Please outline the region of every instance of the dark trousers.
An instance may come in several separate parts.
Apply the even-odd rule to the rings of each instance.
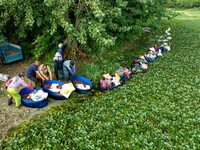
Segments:
[[[62,64],[64,63],[60,62],[54,62],[54,70],[57,81],[59,79],[58,72],[58,70],[60,74],[60,78],[63,79],[63,75]]]
[[[43,83],[41,79],[36,78],[35,76],[32,76],[27,78],[29,79],[35,83],[35,87],[36,87],[40,86],[37,84],[41,84],[40,87],[43,87]]]
[[[71,78],[71,74],[68,68],[63,65],[63,70],[65,78],[66,82],[67,81]]]

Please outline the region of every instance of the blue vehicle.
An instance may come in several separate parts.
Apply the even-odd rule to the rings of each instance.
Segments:
[[[14,61],[18,60],[23,59],[22,51],[21,46],[13,44],[8,42],[3,42],[5,43],[0,43],[0,63],[5,64],[7,64]]]

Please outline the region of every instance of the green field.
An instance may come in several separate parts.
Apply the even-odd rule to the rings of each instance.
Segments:
[[[142,74],[134,75],[131,80],[124,85],[109,93],[99,93],[94,96],[83,101],[73,102],[71,99],[70,108],[66,104],[53,109],[40,118],[33,121],[27,121],[25,124],[21,125],[15,134],[12,134],[6,143],[2,144],[5,149],[62,149],[141,149],[200,149],[200,68],[200,11],[187,10],[180,11],[181,15],[170,21],[164,23],[165,28],[170,27],[173,39],[171,43],[172,51],[168,53],[164,53],[162,58],[158,58],[152,65],[151,63],[147,74]],[[72,106],[76,107],[75,110]]]

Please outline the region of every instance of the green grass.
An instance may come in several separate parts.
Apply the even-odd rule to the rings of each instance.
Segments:
[[[6,149],[63,149],[200,149],[200,95],[200,80],[199,76],[200,72],[199,68],[200,62],[200,44],[199,40],[200,26],[200,19],[186,14],[193,12],[188,11],[185,15],[183,20],[180,16],[170,22],[164,24],[172,28],[172,35],[173,39],[171,43],[172,48],[172,52],[168,53],[164,53],[162,58],[158,58],[153,64],[151,64],[147,73],[143,74],[134,75],[131,80],[124,85],[109,93],[98,93],[93,97],[81,99],[85,101],[80,102],[69,100],[70,105],[64,105],[56,107],[42,117],[33,121],[29,121],[19,127],[18,132],[14,132],[4,145]],[[132,51],[132,54],[127,55],[127,59],[119,62],[121,64],[132,61],[133,56],[137,56],[143,52],[142,48],[141,51]],[[138,47],[144,47],[141,43]]]

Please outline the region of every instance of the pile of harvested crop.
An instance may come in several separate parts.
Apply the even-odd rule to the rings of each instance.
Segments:
[[[55,89],[60,89],[56,91],[53,91],[54,93],[56,93],[56,94],[60,94],[60,90],[62,89],[63,85],[58,84],[58,85],[55,86],[54,87],[52,86],[53,84],[47,84],[45,83],[46,88],[48,88],[49,90],[52,90],[52,87],[55,90]],[[55,85],[55,84],[54,85]]]
[[[27,93],[29,94],[24,94],[23,93],[22,98],[29,101],[34,101],[30,98],[32,97],[28,95],[32,93]]]
[[[72,82],[75,86],[78,84],[82,84],[85,88],[87,85],[87,84],[83,82],[75,80]]]

